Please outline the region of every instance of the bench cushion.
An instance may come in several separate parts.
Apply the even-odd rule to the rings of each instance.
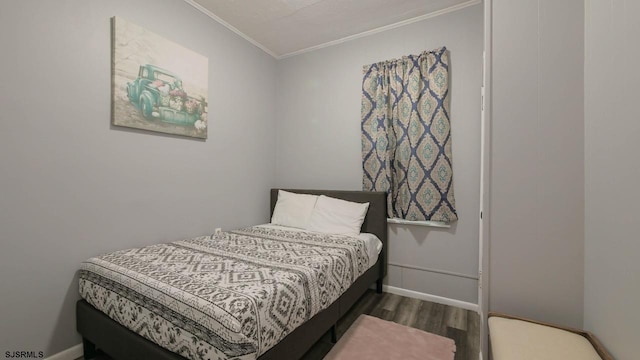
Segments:
[[[601,358],[587,339],[580,335],[568,331],[524,321],[499,317],[490,317],[488,321],[490,333],[492,354],[494,360],[508,360],[513,359],[526,360],[601,360]]]

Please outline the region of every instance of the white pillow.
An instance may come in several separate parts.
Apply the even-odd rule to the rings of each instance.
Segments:
[[[329,197],[322,195],[318,198],[312,213],[307,230],[325,233],[342,234],[356,235],[360,234],[361,227],[368,209],[369,203],[357,203]]]
[[[273,213],[271,221],[272,224],[305,229],[307,226],[318,197],[317,195],[300,194],[279,190],[278,197]]]

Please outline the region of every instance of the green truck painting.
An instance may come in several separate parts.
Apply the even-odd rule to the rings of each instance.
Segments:
[[[127,96],[130,102],[138,108],[145,119],[151,120],[155,119],[174,124],[198,127],[197,121],[203,121],[203,116],[206,112],[207,102],[202,98],[189,97],[182,87],[182,80],[175,74],[169,71],[153,65],[147,64],[140,66],[138,76],[133,82],[127,83]]]

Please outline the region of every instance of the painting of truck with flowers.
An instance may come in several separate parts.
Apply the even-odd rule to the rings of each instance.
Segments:
[[[208,62],[207,58],[159,36],[143,28],[115,16],[112,20],[113,31],[112,74],[112,121],[114,125],[199,138],[207,139],[207,100]]]

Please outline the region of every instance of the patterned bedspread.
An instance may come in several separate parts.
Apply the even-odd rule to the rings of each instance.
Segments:
[[[297,327],[333,302],[362,274],[371,266],[363,240],[348,236],[298,232],[256,226],[235,231],[170,243],[119,251],[90,259],[83,263],[80,272],[80,295],[92,305],[119,323],[163,347],[190,359],[254,359],[272,347]]]

